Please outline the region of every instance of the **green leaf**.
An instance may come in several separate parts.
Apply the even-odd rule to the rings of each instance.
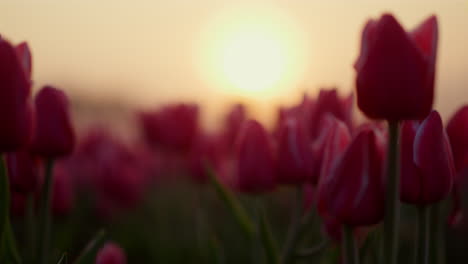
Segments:
[[[102,244],[104,243],[105,239],[106,232],[104,230],[100,230],[94,237],[87,245],[76,260],[75,260],[74,264],[94,263],[94,259],[97,252]]]
[[[260,229],[259,227],[260,234],[260,238],[262,242],[264,248],[266,252],[267,262],[267,263],[272,264],[277,264],[280,262],[277,243],[276,242],[271,231],[271,228],[267,218],[266,215],[265,211],[263,207],[259,206],[258,210],[260,219],[259,218]]]
[[[233,215],[235,219],[238,223],[242,230],[250,240],[255,238],[255,230],[254,225],[251,220],[246,211],[241,205],[240,201],[224,186],[218,181],[213,170],[209,168],[207,170],[212,183],[216,190],[218,194],[224,202]]]
[[[61,257],[58,261],[57,264],[67,264],[68,262],[68,256],[66,252],[64,253],[63,253]]]

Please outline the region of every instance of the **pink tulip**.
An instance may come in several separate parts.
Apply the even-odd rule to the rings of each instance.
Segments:
[[[124,251],[121,247],[116,244],[112,242],[108,242],[98,251],[96,259],[96,264],[125,264],[127,263],[126,256]]]
[[[225,123],[224,134],[226,139],[225,140],[228,146],[232,146],[234,143],[239,133],[243,123],[246,119],[246,109],[244,105],[242,104],[234,104],[225,118]]]

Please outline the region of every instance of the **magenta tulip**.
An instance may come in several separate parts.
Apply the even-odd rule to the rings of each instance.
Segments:
[[[127,263],[126,256],[124,251],[121,247],[116,244],[112,242],[107,242],[98,252],[96,258],[96,264],[125,264]]]
[[[225,118],[224,123],[225,121],[224,135],[226,139],[225,139],[228,146],[232,146],[234,144],[237,137],[238,136],[243,123],[246,119],[247,115],[246,114],[246,109],[244,105],[242,104],[234,104]]]
[[[216,171],[220,168],[223,156],[223,144],[222,139],[219,135],[202,134],[200,133],[196,138],[189,153],[188,160],[188,165],[191,177],[196,183],[205,183],[209,179],[207,172],[207,166]]]
[[[280,129],[277,143],[278,161],[278,182],[284,184],[301,184],[312,178],[313,168],[313,159],[312,148],[304,122],[297,118],[290,117],[283,123],[283,127]]]
[[[39,183],[39,160],[35,157],[27,150],[22,150],[7,154],[6,159],[8,167],[8,174],[10,178],[11,188],[17,192],[24,193],[30,193],[36,191]]]
[[[16,52],[24,71],[29,79],[31,79],[32,75],[32,57],[31,52],[27,43],[26,42],[22,42],[16,46]]]
[[[382,171],[384,156],[384,149],[380,144],[376,130],[370,129],[364,129],[359,132],[346,149],[341,155],[337,155],[342,149],[343,144],[338,144],[340,141],[331,140],[329,146],[333,150],[325,154],[335,156],[331,162],[327,162],[324,165],[319,185],[318,201],[321,209],[342,223],[352,227],[365,226],[376,224],[382,220],[384,215],[384,191]],[[327,161],[330,159],[326,157]]]
[[[276,183],[275,159],[270,139],[266,131],[261,124],[253,120],[249,120],[244,123],[236,145],[236,161],[237,163],[235,167],[237,180],[237,187],[240,191],[250,193],[258,193],[272,190]]]
[[[451,144],[456,169],[459,174],[464,169],[468,168],[468,109],[468,105],[465,105],[457,111],[452,117],[448,123],[446,130]]]
[[[0,38],[0,125],[0,152],[9,152],[14,151],[27,144],[30,140],[31,126],[31,110],[28,101],[30,93],[30,81],[24,69],[15,49],[7,40]]]
[[[370,20],[363,30],[360,56],[354,65],[357,72],[356,86],[357,90],[357,105],[369,117],[375,119],[384,119],[393,121],[422,119],[426,117],[432,109],[434,90],[434,80],[438,38],[438,28],[436,16],[432,16],[411,32],[406,32],[393,16],[385,13],[379,20]]]
[[[50,86],[46,86],[40,90],[35,99],[36,107],[35,133],[33,137],[32,148],[33,152],[41,156],[49,158],[57,158],[69,155],[73,150],[75,143],[75,136],[70,114],[69,111],[69,104],[68,99],[64,92]]]
[[[404,202],[419,205],[426,205],[435,203],[442,200],[447,197],[451,190],[454,178],[454,167],[451,149],[439,114],[434,110],[420,125],[414,121],[405,121],[402,126],[401,139],[401,200]]]

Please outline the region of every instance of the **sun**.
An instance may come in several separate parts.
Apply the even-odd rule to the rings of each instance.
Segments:
[[[220,12],[218,17],[210,22],[203,37],[202,46],[203,63],[200,67],[211,84],[223,90],[237,95],[261,97],[275,95],[282,88],[291,84],[303,72],[305,55],[303,43],[298,29],[294,23],[278,10],[263,7],[255,9],[249,6],[249,8],[229,9],[229,12]]]
[[[291,64],[288,54],[288,48],[279,35],[267,28],[263,28],[258,25],[250,25],[232,32],[221,44],[218,51],[216,64],[220,69],[222,75],[230,85],[245,92],[263,92],[275,86],[284,76],[288,65]]]

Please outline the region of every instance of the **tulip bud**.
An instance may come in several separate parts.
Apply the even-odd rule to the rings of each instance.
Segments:
[[[270,190],[275,186],[276,181],[275,162],[272,148],[270,140],[266,131],[261,124],[253,120],[245,121],[236,145],[236,150],[237,166],[236,164],[237,188],[243,192],[253,193],[264,192]]]
[[[98,251],[96,259],[96,264],[125,264],[127,263],[126,256],[122,248],[120,247],[116,244],[112,242],[108,242]]]
[[[28,45],[26,42],[22,42],[16,46],[16,52],[24,71],[29,79],[31,79],[32,75],[32,56]]]
[[[198,106],[194,104],[185,104],[181,103],[179,104],[169,105],[164,107],[158,111],[144,112],[140,115],[140,119],[143,133],[148,142],[153,146],[166,148],[164,149],[178,152],[189,150],[193,140],[198,132],[199,128],[198,119]]]
[[[352,94],[346,98],[341,98],[339,97],[336,89],[326,90],[322,89],[319,94],[318,98],[311,114],[309,122],[309,127],[311,138],[314,139],[318,136],[319,132],[319,125],[322,119],[325,114],[330,114],[343,122],[347,125],[349,129],[352,129],[353,122],[352,117],[353,96]]]
[[[451,145],[456,169],[459,174],[463,169],[468,168],[468,109],[468,105],[465,105],[456,112],[450,120],[448,124],[446,129]]]
[[[71,210],[73,206],[74,196],[74,192],[73,187],[72,180],[69,174],[61,164],[58,166],[54,166],[53,173],[53,182],[52,205],[52,211],[55,216],[60,216],[67,215]]]
[[[366,129],[360,131],[347,148],[344,153],[336,157],[335,163],[329,163],[321,169],[324,173],[321,177],[319,185],[319,208],[338,220],[338,222],[354,227],[372,225],[381,221],[384,215],[384,192],[382,178],[382,172],[384,151],[381,147],[378,141],[375,130],[371,129]],[[340,148],[334,143],[336,150],[328,153],[339,152]]]
[[[384,14],[378,21],[370,20],[365,27],[362,34],[361,53],[355,64],[355,68],[357,72],[356,85],[358,106],[369,118],[392,120],[412,120],[425,118],[432,109],[434,89],[435,64],[437,51],[438,33],[437,19],[433,15],[411,32],[407,33],[392,15]]]
[[[225,131],[224,131],[226,139],[225,139],[228,146],[232,146],[234,143],[239,133],[243,123],[246,119],[246,110],[244,105],[242,104],[237,104],[233,106],[232,106],[231,110],[225,118]]]
[[[279,132],[278,145],[278,182],[284,184],[300,184],[311,178],[313,171],[313,160],[312,149],[304,123],[297,118],[287,118]]]
[[[30,82],[17,55],[15,48],[7,41],[0,38],[0,126],[0,152],[9,152],[14,151],[27,144],[30,136],[31,118],[31,112],[28,104],[28,100],[30,92]]]
[[[29,151],[25,150],[21,150],[16,152],[7,154],[6,159],[8,167],[8,174],[10,178],[10,183],[12,188],[17,192],[23,193],[27,193],[34,192],[38,186],[39,180],[39,160],[31,155]]]
[[[73,151],[75,140],[75,136],[69,111],[69,102],[64,92],[50,86],[46,86],[40,90],[35,99],[36,107],[36,123],[35,132],[33,139],[32,148],[33,152],[44,157],[56,158],[68,155]]]
[[[454,177],[454,167],[452,154],[448,139],[443,127],[442,121],[438,112],[433,111],[419,126],[417,122],[411,121],[405,121],[402,126],[401,139],[401,194],[400,198],[404,202],[419,205],[426,205],[438,202],[447,197],[451,190]]]
[[[216,136],[217,135],[199,134],[195,140],[189,154],[188,161],[189,170],[193,180],[198,183],[205,183],[208,179],[207,170],[206,166],[211,166],[211,169],[217,171],[220,167],[222,156],[223,145],[220,137]]]

